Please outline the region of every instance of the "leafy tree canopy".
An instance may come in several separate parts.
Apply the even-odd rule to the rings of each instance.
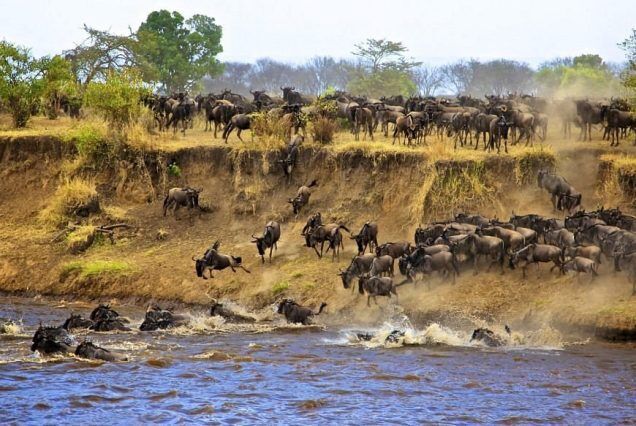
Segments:
[[[157,82],[167,92],[178,91],[188,89],[205,75],[215,76],[221,73],[223,68],[221,63],[216,57],[222,50],[221,42],[222,28],[216,24],[214,18],[196,14],[187,20],[176,11],[172,13],[166,10],[161,10],[150,13],[145,21],[140,26],[136,34],[137,39],[136,52],[142,60],[150,66],[148,70],[143,71],[144,80]]]

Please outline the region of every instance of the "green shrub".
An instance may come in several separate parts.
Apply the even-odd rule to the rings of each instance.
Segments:
[[[62,266],[61,277],[65,277],[72,274],[76,273],[82,278],[104,275],[122,275],[124,276],[132,274],[135,270],[129,263],[122,261],[114,261],[96,260],[94,261],[75,261],[67,263]]]
[[[138,73],[132,70],[126,70],[119,72],[110,72],[104,82],[91,82],[86,89],[85,96],[85,101],[86,105],[93,108],[107,120],[115,130],[121,131],[125,126],[137,121],[141,115],[143,110],[141,103],[141,98],[146,92]]]
[[[284,292],[288,289],[289,289],[290,285],[287,281],[283,281],[276,283],[272,288],[272,292],[274,296],[276,296]]]

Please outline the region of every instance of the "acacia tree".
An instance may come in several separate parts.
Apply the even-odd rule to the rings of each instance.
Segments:
[[[19,128],[26,126],[31,116],[37,108],[44,88],[42,76],[42,62],[33,57],[28,49],[14,45],[5,41],[0,41],[0,97],[5,103],[11,114],[14,126]]]
[[[205,75],[214,76],[222,72],[223,67],[216,57],[222,50],[221,42],[222,28],[216,24],[214,18],[196,14],[187,20],[176,11],[172,13],[166,10],[161,10],[150,13],[145,21],[140,26],[136,33],[137,43],[135,49],[138,56],[149,65],[149,70],[142,70],[145,81],[156,81],[163,90],[168,92],[184,90],[190,88]]]
[[[416,68],[412,72],[412,80],[416,85],[421,95],[426,96],[433,96],[439,89],[443,87],[444,81],[444,76],[441,71],[440,68],[432,66],[421,66]]]
[[[383,39],[367,39],[364,43],[356,44],[352,54],[361,58],[360,65],[352,70],[353,77],[349,82],[346,88],[355,93],[376,97],[383,95],[410,95],[416,91],[416,87],[411,78],[410,70],[422,63],[407,60],[403,54],[408,50],[401,42],[395,42]]]
[[[73,49],[63,52],[64,58],[70,62],[73,73],[80,84],[85,87],[94,80],[104,80],[109,73],[133,67],[144,68],[144,64],[135,53],[136,42],[134,35],[122,36],[99,30],[84,25],[84,30],[87,34],[87,38],[80,44]]]

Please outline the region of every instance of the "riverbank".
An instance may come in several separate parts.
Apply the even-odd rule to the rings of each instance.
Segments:
[[[138,304],[154,301],[204,306],[214,299],[233,299],[250,309],[260,309],[283,297],[292,297],[308,306],[328,302],[327,321],[340,324],[353,321],[364,325],[382,320],[388,308],[386,299],[378,307],[366,308],[366,299],[343,289],[337,273],[354,256],[354,245],[347,239],[339,261],[332,262],[330,256],[320,259],[304,245],[299,233],[309,212],[320,211],[326,221],[343,222],[355,232],[369,219],[379,222],[379,241],[410,239],[419,224],[448,217],[458,211],[478,212],[491,217],[507,218],[511,212],[551,214],[548,199],[536,186],[534,177],[540,168],[556,168],[583,192],[586,206],[608,201],[609,192],[598,191],[601,157],[609,152],[598,144],[572,148],[572,143],[551,143],[532,149],[513,147],[510,155],[490,155],[459,150],[457,154],[442,141],[429,140],[428,148],[393,148],[387,140],[356,145],[345,140],[330,146],[304,145],[291,184],[286,182],[279,167],[277,146],[246,143],[180,146],[174,141],[169,148],[149,144],[120,145],[115,158],[87,159],[72,137],[56,135],[0,135],[0,189],[5,196],[0,208],[0,290],[14,294],[51,296],[87,300],[115,300]],[[419,324],[435,321],[446,323],[509,323],[518,328],[551,327],[609,339],[635,339],[636,304],[624,276],[612,274],[609,262],[601,266],[602,276],[594,283],[553,275],[544,268],[524,281],[516,271],[507,271],[505,275],[463,272],[454,286],[434,276],[430,288],[424,284],[400,288],[399,306]],[[52,206],[58,188],[70,179],[80,179],[94,185],[102,211],[83,221],[86,227],[127,223],[130,227],[115,230],[114,244],[101,236],[85,250],[72,255],[68,236],[52,242],[66,224],[43,221],[41,212]],[[222,251],[240,257],[252,273],[220,271],[208,282],[196,277],[191,256],[198,256],[218,238]],[[200,216],[181,211],[180,220],[162,216],[161,203],[168,187],[187,185],[204,188],[200,199],[207,211]],[[249,235],[260,233],[267,220],[278,220],[282,225],[282,237],[272,263],[262,264]],[[299,186],[315,179],[319,182],[307,210],[295,218],[287,201]],[[629,212],[630,203],[619,185],[611,197]],[[168,163],[178,164],[179,174],[168,171]]]

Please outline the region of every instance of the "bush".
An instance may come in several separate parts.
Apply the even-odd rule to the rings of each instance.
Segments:
[[[333,142],[334,136],[338,130],[338,126],[337,122],[331,119],[323,117],[318,117],[313,123],[311,131],[312,137],[314,141],[325,144]]]
[[[99,113],[112,125],[115,130],[120,131],[126,126],[137,121],[141,115],[143,110],[141,103],[141,97],[146,91],[138,74],[131,70],[126,70],[119,72],[110,72],[104,82],[91,82],[86,89],[85,98],[86,105],[92,107]]]
[[[58,187],[50,202],[49,206],[40,213],[40,219],[46,223],[52,224],[58,226],[63,224],[71,216],[87,216],[91,213],[95,213],[100,211],[98,196],[94,183],[78,178],[66,180]]]

